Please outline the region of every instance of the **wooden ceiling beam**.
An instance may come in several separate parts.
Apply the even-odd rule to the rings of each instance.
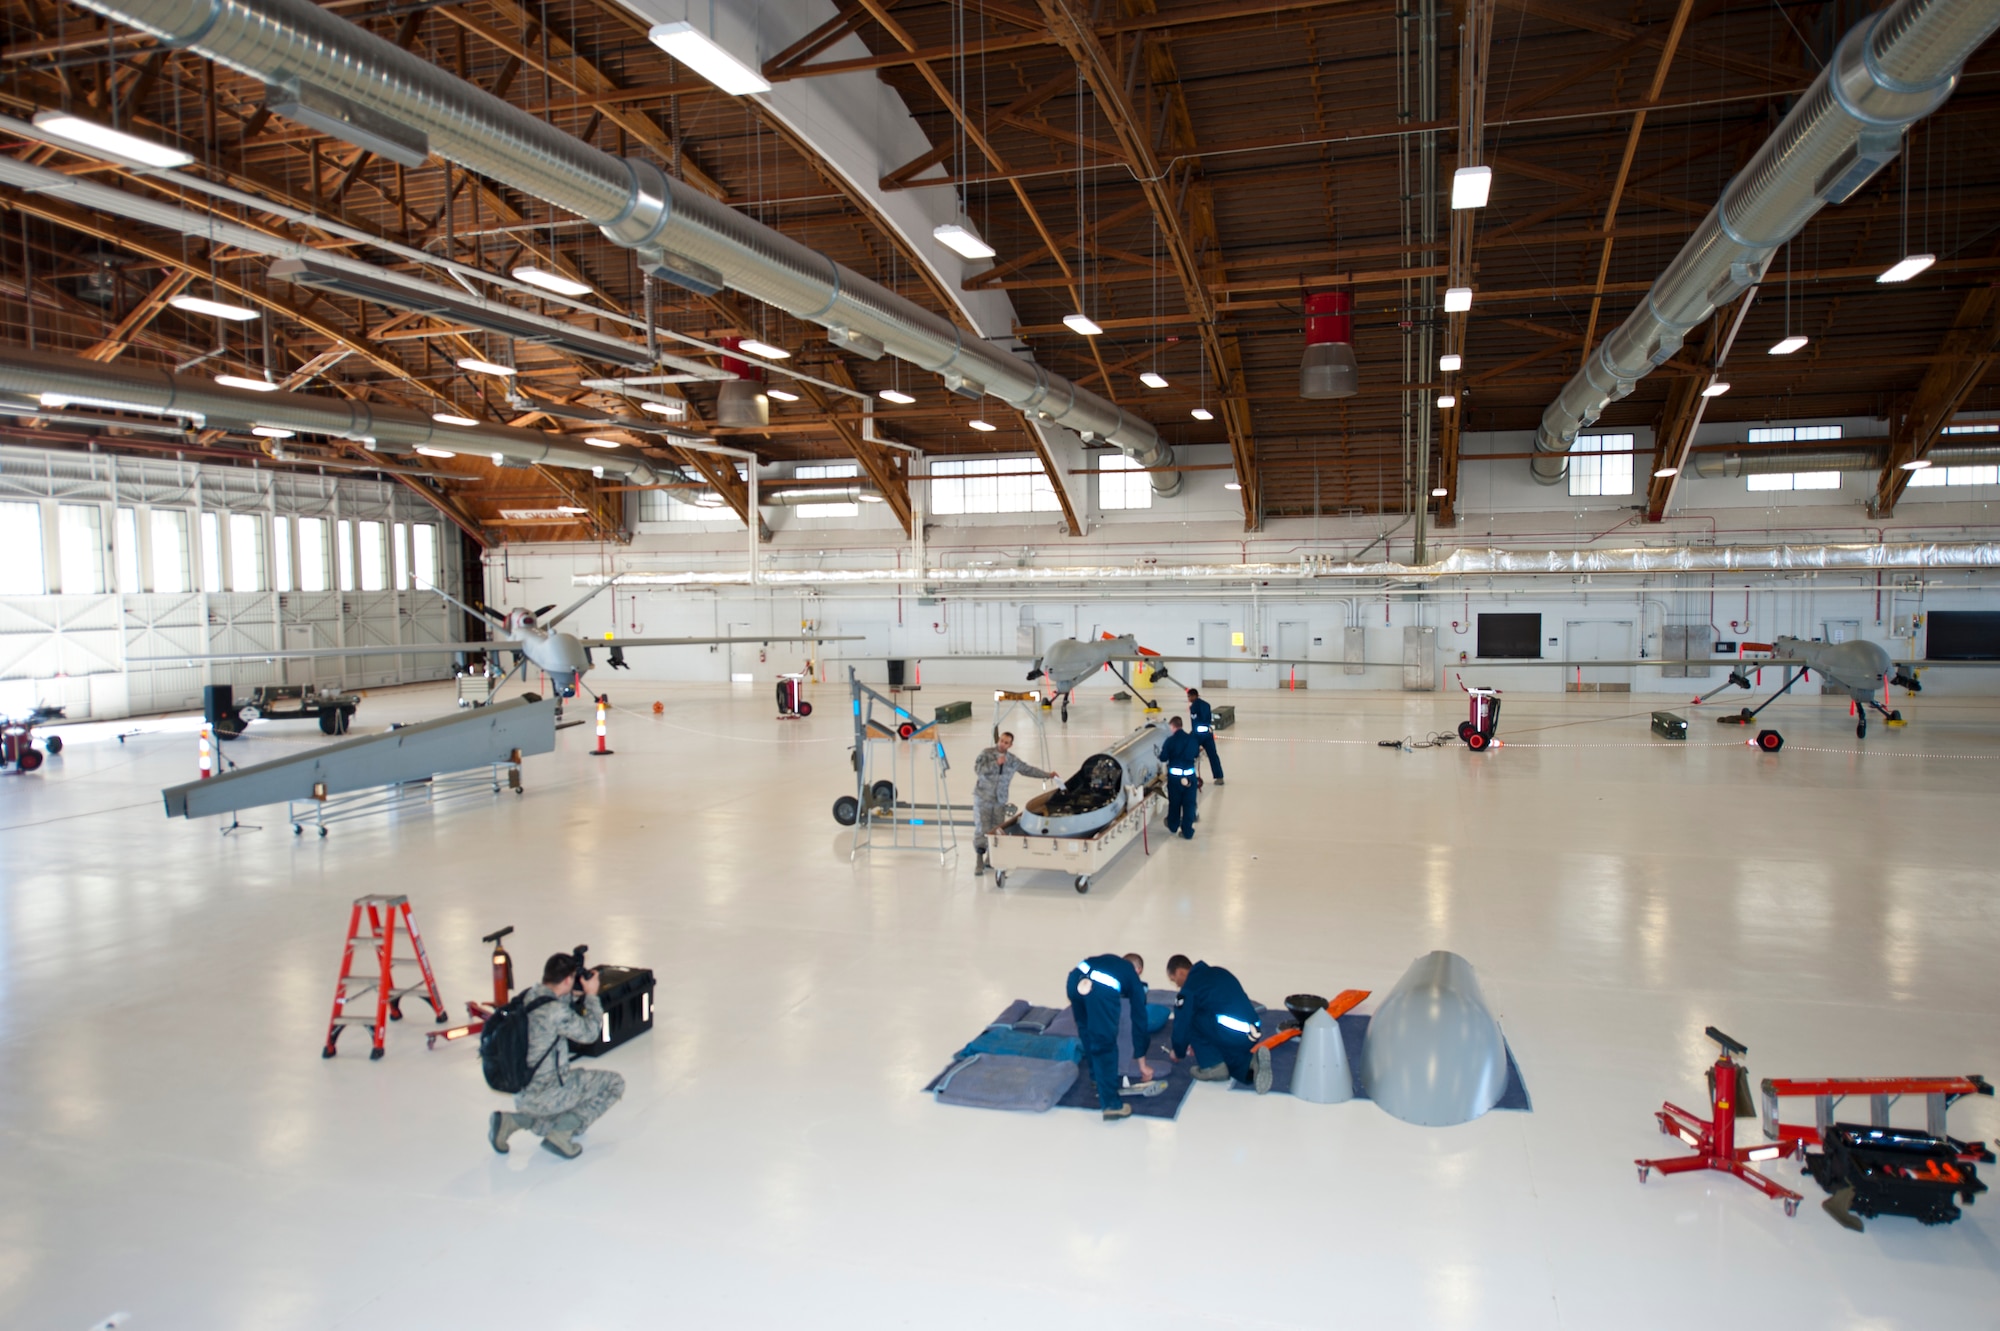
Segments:
[[[1909,402],[1892,411],[1890,448],[1868,509],[1871,518],[1889,518],[1913,474],[1904,465],[1924,458],[1962,404],[2000,357],[2000,282],[1992,282],[1968,292]]]
[[[1179,156],[1163,166],[1153,145],[1160,141],[1168,151],[1193,149],[1197,143],[1175,56],[1165,39],[1142,40],[1138,51],[1162,121],[1156,128],[1135,108],[1121,61],[1112,56],[1086,18],[1066,0],[1038,0],[1052,35],[1075,62],[1139,182],[1159,235],[1179,279],[1185,304],[1195,319],[1206,359],[1217,385],[1218,399],[1235,466],[1246,530],[1256,530],[1262,522],[1254,429],[1239,343],[1217,327],[1209,282],[1222,279],[1222,247],[1212,189],[1194,160]],[[1124,0],[1124,13],[1153,15],[1155,0]],[[1114,387],[1093,339],[1093,350],[1106,393]]]

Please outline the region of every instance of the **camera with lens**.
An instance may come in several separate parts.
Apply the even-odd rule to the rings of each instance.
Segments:
[[[576,966],[574,987],[571,994],[573,1006],[580,1013],[583,1009],[586,998],[583,987],[584,981],[595,975],[597,971],[588,967],[586,961],[587,945],[578,945],[573,949],[572,956]]]

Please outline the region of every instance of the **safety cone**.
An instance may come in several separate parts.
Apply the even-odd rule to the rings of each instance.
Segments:
[[[608,749],[606,720],[608,700],[604,695],[596,698],[596,745],[592,756],[611,756],[614,751]]]
[[[204,725],[200,730],[199,747],[199,779],[209,779],[213,774],[213,758],[211,732],[208,726]]]

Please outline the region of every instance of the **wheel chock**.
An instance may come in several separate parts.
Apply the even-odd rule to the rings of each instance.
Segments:
[[[1774,729],[1768,729],[1759,732],[1751,743],[1761,751],[1768,753],[1776,753],[1782,749],[1784,742],[1782,735]]]

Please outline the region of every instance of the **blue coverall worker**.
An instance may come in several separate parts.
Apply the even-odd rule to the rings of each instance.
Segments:
[[[1220,1081],[1233,1077],[1263,1093],[1271,1088],[1271,1057],[1269,1049],[1254,1049],[1262,1035],[1258,1014],[1237,978],[1227,970],[1177,954],[1168,961],[1168,978],[1180,991],[1175,1007],[1170,1046],[1175,1060],[1187,1057],[1191,1048],[1195,1062],[1194,1077],[1199,1080]]]
[[[1198,690],[1190,688],[1187,692],[1189,720],[1191,731],[1202,752],[1207,757],[1212,773],[1218,786],[1224,784],[1224,775],[1215,740],[1211,705],[1200,697]]]
[[[1120,1070],[1119,1031],[1123,1006],[1128,1012],[1134,1034],[1148,1030],[1147,991],[1140,974],[1143,963],[1119,954],[1101,954],[1081,960],[1068,974],[1066,991],[1105,1119],[1125,1118],[1133,1111],[1122,1099],[1122,1094],[1156,1094],[1165,1084],[1148,1080],[1134,1086],[1126,1086]],[[1142,1073],[1150,1072],[1143,1060],[1139,1063]]]
[[[1170,835],[1177,831],[1186,839],[1192,839],[1197,813],[1197,795],[1196,776],[1200,749],[1193,737],[1184,731],[1182,719],[1176,716],[1169,722],[1170,732],[1161,749],[1161,758],[1164,765],[1168,804],[1165,826]]]

